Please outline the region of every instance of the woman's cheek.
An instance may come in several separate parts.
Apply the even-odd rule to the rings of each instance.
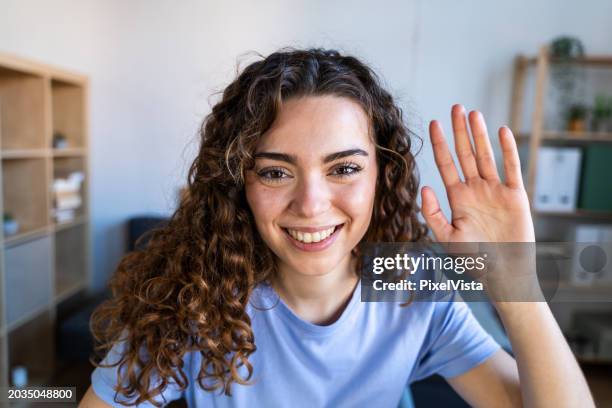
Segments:
[[[258,185],[254,184],[247,192],[247,200],[249,204],[257,222],[261,226],[272,223],[282,212],[287,199],[286,192],[279,188],[271,188],[260,184]]]
[[[355,182],[344,185],[338,195],[340,205],[344,210],[350,214],[354,222],[360,221],[365,222],[369,222],[369,215],[371,214],[375,193],[375,185],[371,180],[364,178]],[[362,217],[368,218],[359,220]]]

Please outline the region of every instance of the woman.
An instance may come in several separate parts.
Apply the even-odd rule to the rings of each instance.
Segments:
[[[397,406],[405,386],[437,372],[472,406],[514,406],[521,405],[582,406],[593,404],[586,382],[546,304],[493,302],[507,330],[517,361],[508,355],[480,328],[464,302],[416,302],[404,308],[392,303],[361,303],[357,266],[358,245],[363,242],[426,241],[428,229],[417,218],[418,183],[410,138],[399,109],[371,70],[357,59],[330,50],[281,50],[248,66],[228,87],[203,124],[201,149],[189,172],[188,191],[167,227],[156,231],[146,249],[126,255],[111,282],[115,298],[95,312],[92,326],[97,338],[105,342],[106,362],[92,373],[92,385],[80,405],[84,407],[119,406],[119,400],[153,406],[184,396],[190,406],[327,406]],[[451,110],[456,149],[465,180],[460,179],[439,123],[432,121],[430,131],[436,162],[444,182],[452,210],[452,223],[444,217],[432,189],[422,188],[422,213],[438,242],[534,242],[534,232],[514,139],[508,127],[499,130],[507,181],[500,182],[482,115],[456,106]],[[476,150],[470,143],[468,120]]]

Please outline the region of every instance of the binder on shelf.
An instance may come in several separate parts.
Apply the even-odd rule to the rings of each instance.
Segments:
[[[612,181],[610,177],[612,174],[612,146],[604,144],[594,144],[586,147],[581,179],[581,187],[579,204],[579,208],[592,211],[599,211],[612,212]]]
[[[577,205],[582,153],[581,149],[576,147],[550,147],[546,146],[539,149],[538,154],[538,161],[535,185],[534,204],[535,209],[541,211],[570,212],[575,211]]]

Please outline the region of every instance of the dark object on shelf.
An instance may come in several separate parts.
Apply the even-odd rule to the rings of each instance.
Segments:
[[[579,39],[575,37],[565,36],[555,38],[550,45],[550,54],[552,58],[563,60],[570,60],[578,58],[584,56],[584,47],[582,43]]]
[[[53,143],[53,148],[59,149],[66,148],[67,146],[67,139],[63,134],[59,132],[55,132],[53,136],[53,140],[52,145]]]
[[[3,216],[3,224],[4,234],[5,236],[9,236],[13,235],[17,233],[19,229],[19,224],[17,220],[13,217],[11,213],[7,212],[5,212]]]
[[[581,188],[579,202],[579,208],[587,210],[612,212],[612,189],[610,186],[610,174],[612,174],[612,146],[605,144],[594,144],[585,147],[584,154],[583,166],[581,174]]]
[[[92,354],[94,341],[89,329],[89,323],[91,315],[96,307],[103,301],[111,296],[110,290],[93,295],[88,295],[84,292],[80,293],[64,302],[58,306],[57,327],[57,358],[63,362],[86,362]]]
[[[574,315],[573,327],[575,331],[582,334],[592,345],[591,349],[586,350],[582,353],[585,358],[605,362],[612,363],[612,314],[600,312],[579,312]]]
[[[569,131],[576,132],[581,132],[585,130],[586,118],[588,114],[589,110],[587,106],[583,104],[574,104],[569,107],[567,114],[567,126]]]
[[[411,389],[414,406],[419,407],[426,407],[435,406],[453,408],[470,407],[453,389],[441,376],[435,375],[411,384]]]
[[[159,216],[141,216],[139,217],[135,217],[128,220],[128,243],[127,250],[132,251],[136,249],[141,249],[145,247],[150,238],[150,234],[146,236],[144,234],[151,232],[153,229],[165,226],[168,222],[168,218]],[[142,236],[141,243],[136,241]]]
[[[562,114],[570,130],[579,131],[584,131],[584,122],[566,120],[571,113],[572,105],[581,99],[581,95],[583,90],[584,76],[584,71],[573,62],[577,59],[584,56],[584,48],[581,41],[577,38],[565,36],[554,38],[549,47],[549,52],[552,62],[554,62],[551,66],[551,81],[554,88],[558,90],[557,103]]]
[[[600,94],[595,97],[595,101],[592,112],[592,130],[599,132],[606,132],[612,130],[612,97],[608,97],[602,94]]]

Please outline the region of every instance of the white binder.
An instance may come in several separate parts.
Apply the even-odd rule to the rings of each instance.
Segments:
[[[540,148],[538,152],[538,157],[534,199],[534,209],[541,211],[570,212],[575,211],[577,203],[582,152],[580,148],[574,147],[554,147],[546,146]]]

